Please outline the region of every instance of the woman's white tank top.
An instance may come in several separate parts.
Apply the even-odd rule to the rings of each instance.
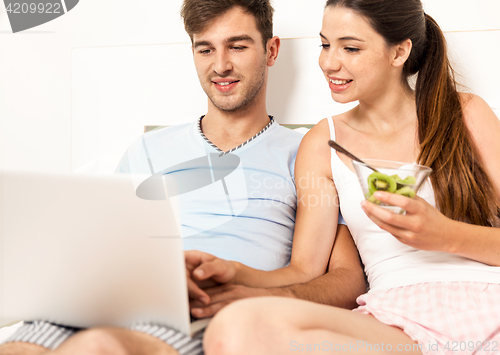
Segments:
[[[356,244],[363,262],[371,289],[385,289],[426,282],[469,281],[491,283],[500,283],[500,267],[494,267],[453,254],[441,252],[432,252],[416,249],[400,242],[393,236],[380,228],[368,218],[361,208],[361,203],[364,197],[356,174],[345,165],[333,149],[331,155],[331,166],[334,182],[340,199],[340,209]],[[431,183],[428,179],[417,194],[435,207],[434,194]],[[335,140],[335,131],[332,117],[328,119],[331,139]]]

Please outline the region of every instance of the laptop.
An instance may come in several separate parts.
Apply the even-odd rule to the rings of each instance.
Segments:
[[[126,326],[144,322],[169,326],[191,336],[208,324],[207,319],[190,325],[190,318],[182,241],[172,207],[161,184],[157,185],[158,190],[149,193],[158,193],[162,198],[144,199],[137,196],[134,182],[141,179],[133,175],[94,175],[8,171],[0,171],[0,258],[0,315],[1,325],[17,320],[44,320],[63,325],[86,328],[97,326]]]

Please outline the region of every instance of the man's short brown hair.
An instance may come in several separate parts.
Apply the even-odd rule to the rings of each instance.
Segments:
[[[273,14],[274,10],[270,3],[270,0],[184,0],[181,11],[181,15],[184,21],[185,29],[193,42],[193,35],[201,32],[213,21],[218,17],[222,15],[232,8],[238,6],[242,8],[248,13],[254,16],[258,29],[261,34],[264,45],[266,48],[267,41],[273,37]]]

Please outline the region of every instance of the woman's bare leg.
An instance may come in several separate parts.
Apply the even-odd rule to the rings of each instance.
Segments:
[[[366,354],[397,351],[408,354],[421,354],[419,346],[400,329],[381,323],[372,316],[334,307],[289,298],[269,297],[263,297],[235,302],[219,312],[209,326],[205,334],[204,343],[206,355],[247,354],[287,354],[306,351],[354,352],[358,354]]]

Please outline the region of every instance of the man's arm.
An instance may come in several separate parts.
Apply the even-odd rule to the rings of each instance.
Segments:
[[[348,229],[345,225],[338,225],[337,236],[330,257],[330,262],[326,273],[308,282],[281,287],[265,288],[257,288],[231,284],[226,284],[203,290],[209,295],[211,302],[208,306],[198,301],[191,301],[191,310],[194,316],[200,318],[212,316],[222,308],[228,304],[239,299],[261,296],[279,296],[296,298],[329,305],[351,309],[356,307],[355,299],[366,291],[365,277],[356,247]]]

